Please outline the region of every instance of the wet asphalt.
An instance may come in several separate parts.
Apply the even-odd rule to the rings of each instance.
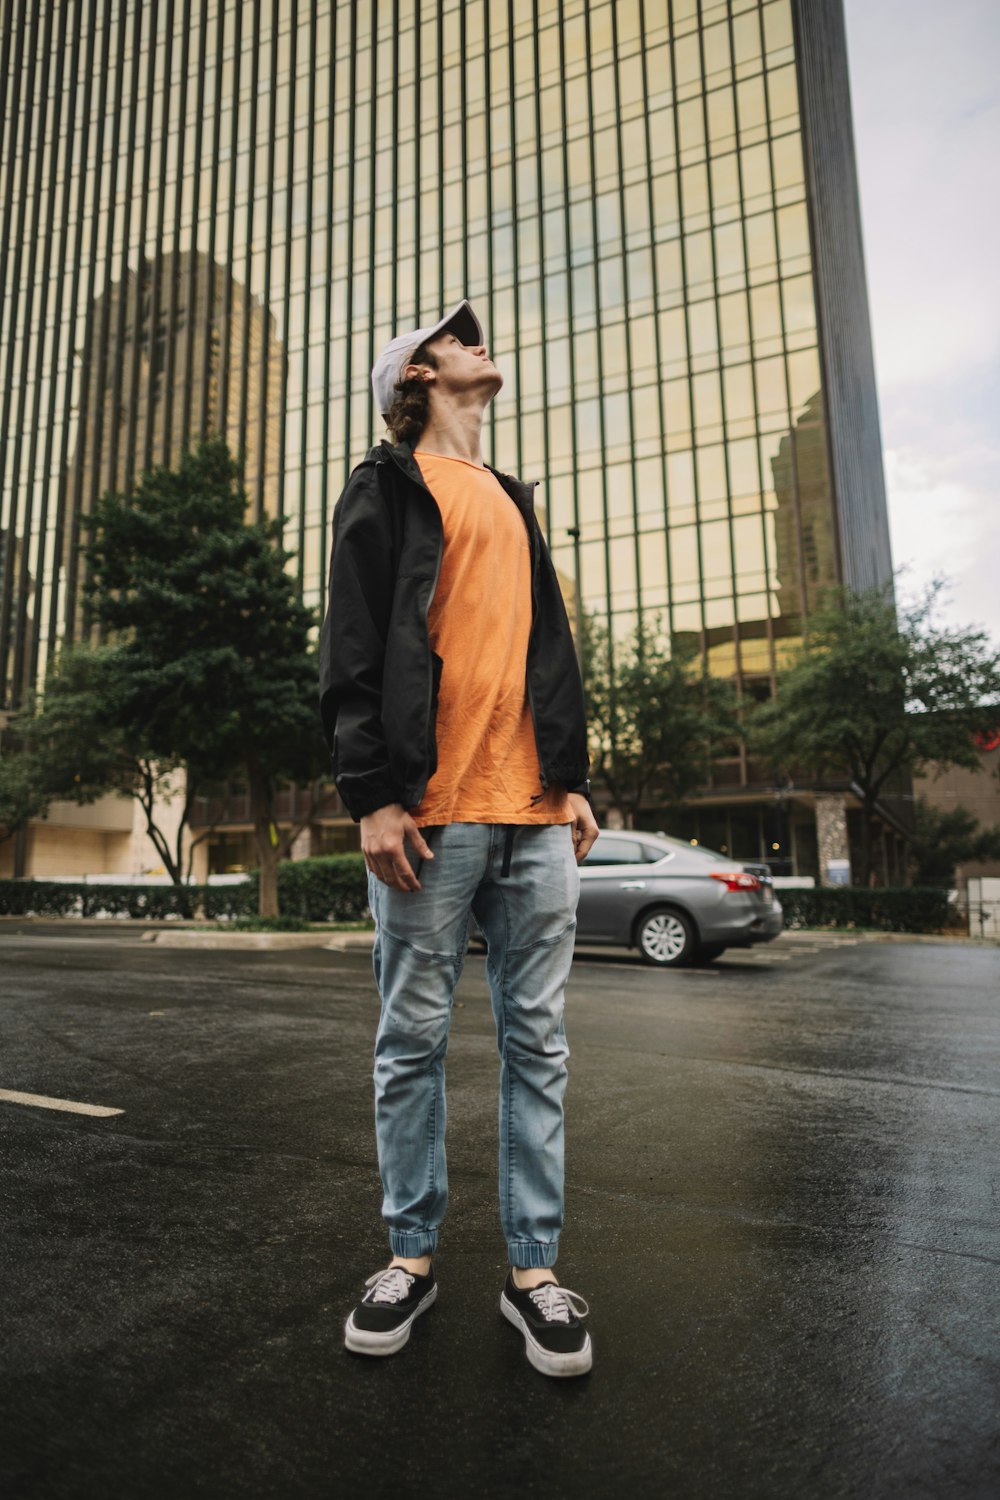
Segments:
[[[374,1154],[369,1058],[377,1013],[367,954],[308,951],[245,954],[158,950],[131,932],[0,928],[0,1087],[121,1108],[119,1117],[91,1118],[0,1102],[2,1149],[0,1491],[5,1500],[190,1497],[360,1497],[795,1497],[992,1497],[1000,1492],[1000,1194],[1000,949],[958,945],[792,942],[722,960],[708,970],[664,974],[609,956],[576,962],[569,1000],[567,1212],[559,1275],[590,1301],[596,1366],[584,1380],[555,1382],[533,1372],[497,1305],[506,1266],[495,1207],[496,1055],[481,958],[470,956],[459,992],[448,1064],[451,1205],[436,1264],[441,1296],[395,1359],[365,1360],[342,1349],[342,1323],[366,1276],[385,1262]]]

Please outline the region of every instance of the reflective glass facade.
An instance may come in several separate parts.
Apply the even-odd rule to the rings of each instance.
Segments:
[[[495,465],[542,482],[537,494],[566,593],[626,632],[643,609],[701,644],[714,670],[763,687],[824,583],[876,581],[890,571],[840,0],[341,0],[4,0],[0,60],[6,84],[0,169],[0,453],[3,465],[0,588],[1,707],[18,702],[60,635],[79,631],[81,518],[107,486],[126,489],[145,465],[171,462],[199,431],[219,430],[242,456],[255,511],[283,515],[307,601],[321,602],[333,506],[347,473],[382,428],[373,411],[368,369],[384,340],[468,295],[480,313],[506,386],[491,411],[487,450]]]
[[[377,433],[367,377],[373,354],[396,327],[427,320],[466,293],[481,311],[507,384],[492,413],[489,447],[496,464],[543,482],[540,495],[560,573],[621,630],[646,608],[704,642],[716,670],[767,675],[817,587],[840,576],[800,94],[803,62],[791,0],[577,3],[277,0],[65,0],[47,7],[7,0],[3,22],[2,325],[3,593],[0,629],[6,702],[22,693],[60,633],[77,628],[79,519],[104,487],[125,488],[144,465],[172,461],[195,433],[213,426],[243,453],[255,508],[285,515],[308,598],[320,599],[331,505],[351,464]]]

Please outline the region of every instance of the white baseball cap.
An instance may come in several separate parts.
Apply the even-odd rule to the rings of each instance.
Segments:
[[[484,343],[483,327],[467,300],[462,300],[434,326],[417,329],[397,335],[383,349],[372,370],[372,384],[376,405],[386,419],[395,394],[395,388],[413,353],[423,344],[450,329],[464,345],[480,345]]]

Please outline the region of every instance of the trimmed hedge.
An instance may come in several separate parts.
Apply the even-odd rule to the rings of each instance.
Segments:
[[[0,914],[19,916],[24,915],[53,916],[80,915],[79,907],[81,886],[30,880],[0,879]]]
[[[279,907],[283,915],[296,916],[311,922],[360,920],[369,916],[367,873],[363,854],[353,852],[297,861],[282,862],[278,871]],[[255,871],[251,878],[256,910],[257,876]]]
[[[51,917],[104,915],[148,920],[204,918],[222,920],[256,916],[258,905],[258,879],[255,871],[243,883],[223,886],[125,886],[0,879],[0,915]],[[779,890],[786,927],[862,928],[897,932],[932,933],[959,926],[961,919],[942,888],[818,888]],[[282,916],[310,922],[359,921],[369,916],[366,869],[360,852],[282,863],[279,867],[279,904]]]
[[[100,915],[141,919],[193,918],[202,905],[207,888],[199,886],[142,886],[25,880],[0,880],[0,915],[67,916],[90,917]]]
[[[894,932],[935,933],[960,924],[961,918],[949,901],[947,890],[937,888],[909,887],[896,888],[833,887],[812,889],[785,888],[777,892],[788,928],[826,927],[839,928],[860,928]]]
[[[240,884],[198,887],[201,893],[200,912],[208,920],[221,920],[255,916],[258,910],[257,882],[249,878]]]
[[[230,885],[142,886],[0,879],[0,915],[52,917],[105,915],[150,920],[170,918],[220,920],[255,916],[258,909],[258,876],[253,871],[244,882]],[[281,862],[278,869],[279,905],[282,915],[310,922],[361,920],[368,916],[367,877],[363,856],[358,852],[313,859]]]

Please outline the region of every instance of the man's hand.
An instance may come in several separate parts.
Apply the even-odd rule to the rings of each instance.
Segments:
[[[362,849],[367,868],[381,881],[388,886],[402,891],[416,891],[421,888],[404,850],[404,840],[408,839],[419,856],[426,860],[433,860],[434,856],[409,813],[399,804],[389,804],[360,819]]]
[[[571,792],[567,794],[575,818],[572,826],[576,860],[578,864],[582,863],[598,836],[599,830],[590,805],[586,798],[579,794]]]

